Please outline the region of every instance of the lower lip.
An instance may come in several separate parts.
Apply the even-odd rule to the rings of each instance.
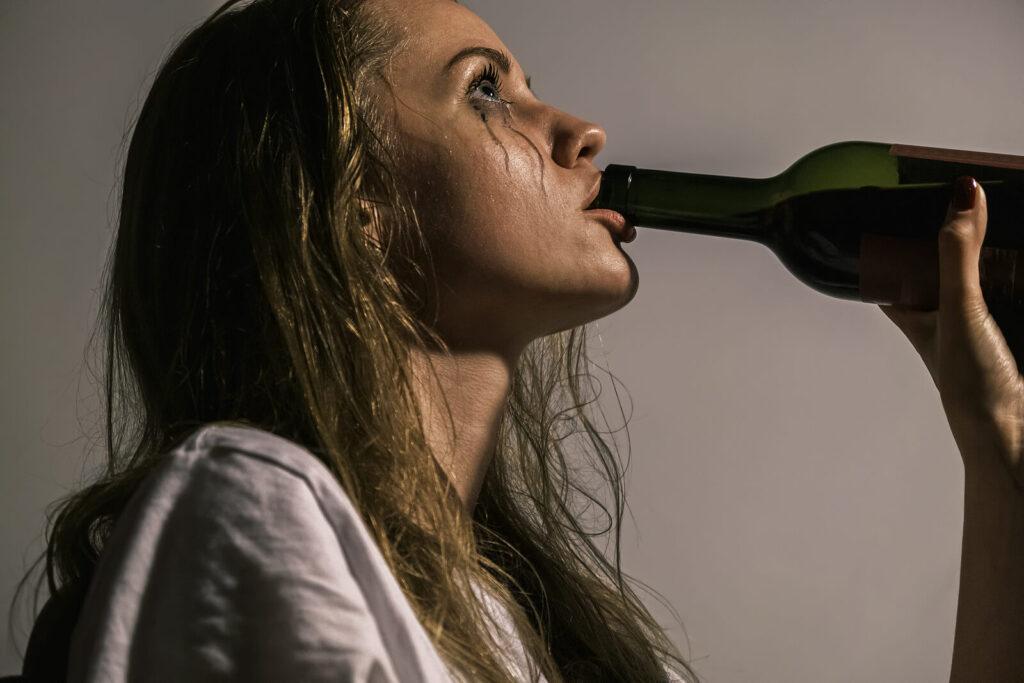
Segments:
[[[613,210],[607,209],[592,209],[584,212],[601,221],[611,228],[613,235],[620,238],[622,242],[630,242],[634,240],[636,236],[636,228],[629,224],[623,215]]]

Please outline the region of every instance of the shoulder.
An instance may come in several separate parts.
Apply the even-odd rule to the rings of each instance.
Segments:
[[[322,495],[326,484],[332,494],[345,496],[325,465],[307,449],[286,438],[258,428],[225,423],[209,423],[196,430],[168,454],[155,478],[162,478],[197,480],[212,479],[233,489],[252,490],[252,476],[259,481],[276,481],[281,488],[307,488],[315,495]]]
[[[354,519],[356,513],[345,492],[323,463],[308,450],[290,440],[262,429],[223,423],[210,423],[197,429],[172,450],[162,456],[161,461],[143,481],[121,516],[119,526],[186,524],[193,535],[204,528],[257,516],[265,526],[281,525],[301,515],[311,521],[328,516],[335,522]]]
[[[184,529],[192,538],[202,538],[204,534],[244,530],[250,539],[269,542],[287,535],[305,535],[318,530],[323,536],[329,529],[325,505],[342,508],[342,516],[355,514],[343,490],[322,463],[306,449],[287,439],[261,429],[212,423],[199,428],[168,454],[139,490],[131,512],[147,522]]]
[[[377,623],[382,615],[374,587],[388,581],[387,570],[347,497],[326,468],[309,451],[280,436],[252,428],[212,424],[198,429],[169,454],[143,482],[121,515],[103,551],[75,636],[72,667],[86,680],[105,680],[107,673],[129,669],[151,673],[173,672],[173,680],[195,680],[216,674],[248,680],[284,680],[298,671],[300,680],[325,680],[356,671],[384,673],[381,680],[392,680],[394,662]],[[402,599],[397,587],[385,593],[385,611]]]
[[[237,566],[273,572],[286,556],[291,564],[355,563],[354,571],[383,570],[380,566],[368,567],[363,559],[374,550],[367,528],[343,489],[324,464],[307,449],[277,434],[251,427],[212,422],[196,430],[173,449],[143,481],[120,516],[104,554],[126,556],[126,561],[147,567],[193,564],[193,571],[219,562],[218,571]]]
[[[282,571],[286,567],[335,565],[333,571],[347,568],[345,543],[360,545],[367,541],[365,529],[349,499],[326,467],[310,451],[282,437],[260,429],[214,423],[200,427],[165,456],[141,483],[120,515],[100,558],[107,575],[145,577],[151,582],[156,574],[175,574],[175,581],[198,581],[236,575],[239,581],[250,582]]]

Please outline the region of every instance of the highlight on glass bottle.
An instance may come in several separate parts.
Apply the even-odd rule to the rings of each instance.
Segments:
[[[850,141],[832,144],[809,153],[780,174],[767,178],[747,178],[661,171],[609,164],[603,175],[600,193],[591,208],[615,209],[636,226],[756,241],[770,248],[791,273],[808,286],[830,296],[871,303],[898,304],[928,310],[938,308],[938,238],[957,177],[972,176],[984,188],[988,203],[987,228],[979,265],[983,293],[988,304],[1024,309],[1024,156],[873,142]]]

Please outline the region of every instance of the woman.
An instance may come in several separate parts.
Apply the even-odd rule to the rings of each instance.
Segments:
[[[486,23],[452,0],[231,0],[185,38],[163,65],[140,114],[127,158],[119,228],[107,292],[108,469],[101,480],[63,502],[48,534],[47,578],[73,630],[68,667],[71,680],[445,680],[514,680],[647,681],[696,678],[625,580],[592,542],[575,497],[596,495],[568,463],[569,436],[578,435],[613,496],[615,532],[622,514],[622,471],[590,415],[584,325],[626,305],[637,291],[637,273],[614,226],[585,213],[601,176],[593,161],[605,142],[604,130],[545,104],[531,93],[528,79]],[[1024,527],[1024,505],[1005,464],[1017,462],[1021,385],[1012,356],[978,293],[977,261],[985,223],[983,191],[972,210],[953,213],[941,234],[943,301],[937,313],[885,309],[922,354],[939,388],[968,472],[965,559],[953,673],[1024,672],[1015,638],[1019,638],[1021,544],[1004,542]]]

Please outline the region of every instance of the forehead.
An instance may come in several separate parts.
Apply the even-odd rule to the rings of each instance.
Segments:
[[[371,0],[399,35],[400,43],[392,60],[417,68],[435,69],[442,67],[456,51],[472,45],[481,45],[509,51],[488,24],[466,7],[452,0]]]

